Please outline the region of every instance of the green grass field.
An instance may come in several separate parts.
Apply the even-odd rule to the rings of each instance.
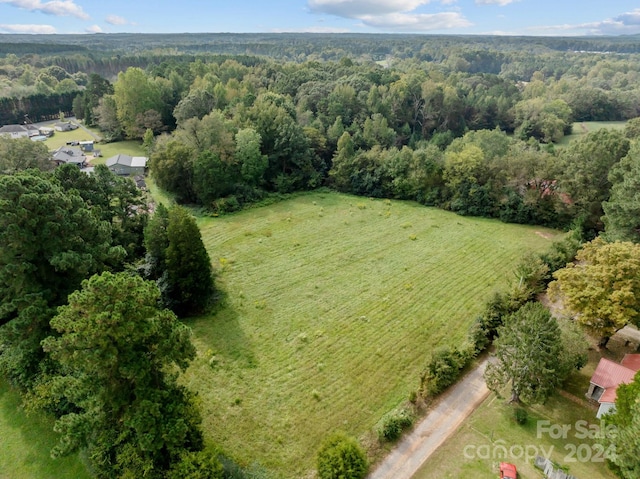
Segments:
[[[627,121],[594,121],[592,122],[577,122],[573,123],[573,127],[572,134],[563,137],[557,145],[565,146],[568,145],[571,141],[579,138],[589,133],[603,128],[616,129],[624,129]]]
[[[27,416],[21,407],[19,395],[8,387],[4,381],[0,380],[0,479],[89,479],[91,476],[77,455],[59,459],[52,459],[49,453],[52,447],[56,444],[57,436],[52,430],[53,424],[52,420],[40,414],[32,414]]]
[[[465,338],[468,327],[493,291],[502,289],[513,277],[512,268],[525,252],[545,250],[555,232],[539,228],[510,225],[479,218],[465,218],[417,204],[315,192],[284,202],[218,218],[199,219],[204,242],[219,273],[217,284],[228,294],[215,315],[190,320],[199,354],[183,381],[199,393],[207,436],[245,465],[257,461],[283,478],[303,477],[314,468],[315,454],[322,439],[338,428],[363,438],[384,414],[406,399],[417,386],[429,352],[441,345],[458,344]]]

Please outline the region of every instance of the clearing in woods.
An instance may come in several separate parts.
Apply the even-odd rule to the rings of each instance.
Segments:
[[[206,247],[218,272],[217,286],[227,293],[215,314],[187,321],[192,328],[199,355],[182,380],[198,393],[203,410],[205,434],[246,466],[256,461],[284,478],[305,477],[315,466],[315,454],[322,440],[338,428],[362,439],[383,415],[405,400],[417,386],[429,353],[439,346],[460,344],[466,337],[467,329],[491,293],[504,288],[513,276],[513,266],[527,251],[544,251],[559,233],[537,227],[510,225],[486,219],[464,217],[409,202],[369,199],[333,193],[313,192],[279,203],[219,218],[200,218],[199,222]]]

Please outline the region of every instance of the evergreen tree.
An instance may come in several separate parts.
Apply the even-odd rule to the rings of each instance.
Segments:
[[[498,337],[495,342],[497,361],[488,365],[485,374],[485,378],[488,388],[497,393],[508,383],[511,388],[511,402],[518,402],[522,399],[528,402],[535,403],[543,402],[563,380],[561,372],[565,370],[559,362],[563,347],[561,331],[556,321],[545,307],[539,303],[530,302],[507,318],[504,325],[498,328]]]
[[[80,286],[83,279],[110,266],[121,264],[126,252],[121,246],[113,246],[110,223],[101,219],[75,189],[67,191],[47,174],[30,170],[0,177],[0,369],[16,384],[27,388],[45,366],[40,341],[50,333],[49,320],[57,307],[65,303],[69,294]]]
[[[186,209],[180,206],[173,206],[168,213],[167,234],[168,246],[165,252],[166,258],[166,274],[160,284],[167,306],[180,316],[202,313],[210,303],[214,292],[213,273],[210,259],[202,241],[201,235],[195,220]]]
[[[43,347],[61,366],[60,373],[40,383],[36,389],[36,405],[52,407],[62,413],[54,428],[61,434],[58,445],[52,451],[53,456],[63,456],[85,447],[99,478],[134,477],[164,478],[164,472],[183,460],[185,451],[199,451],[203,446],[199,424],[201,420],[190,393],[176,382],[177,376],[169,371],[175,368],[183,371],[195,356],[189,328],[180,322],[171,311],[158,309],[159,290],[153,283],[125,273],[113,274],[106,272],[83,282],[82,289],[70,295],[68,305],[61,307],[57,316],[50,321],[58,335],[43,340]]]

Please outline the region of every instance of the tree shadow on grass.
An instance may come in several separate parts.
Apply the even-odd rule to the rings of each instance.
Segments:
[[[202,351],[201,352],[209,355],[222,357],[226,360],[234,362],[242,368],[251,369],[257,367],[257,360],[253,351],[251,341],[246,335],[240,323],[240,316],[237,310],[229,303],[226,292],[219,291],[216,304],[208,314],[187,320],[186,324],[191,327]]]
[[[53,419],[41,413],[31,413],[27,415],[23,408],[19,394],[8,385],[4,379],[0,381],[0,478],[6,477],[27,479],[70,478],[87,479],[91,477],[77,455],[56,459],[51,458],[50,451],[57,441],[57,435],[53,430]]]

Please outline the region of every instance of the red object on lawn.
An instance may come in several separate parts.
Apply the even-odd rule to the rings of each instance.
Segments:
[[[503,462],[501,462],[500,465],[500,478],[503,479],[516,479],[517,477],[517,473],[516,466],[512,464]]]

